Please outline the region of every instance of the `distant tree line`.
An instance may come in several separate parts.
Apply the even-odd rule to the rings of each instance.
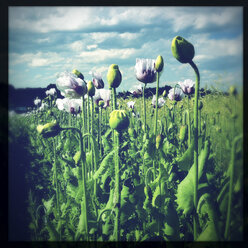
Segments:
[[[37,96],[40,100],[41,99],[45,98],[46,96],[45,92],[51,88],[55,88],[57,93],[58,98],[64,98],[61,94],[59,90],[57,89],[56,84],[50,84],[45,88],[20,88],[16,89],[14,86],[3,83],[0,82],[0,102],[1,106],[6,106],[6,103],[9,109],[14,109],[18,107],[34,107],[34,100]],[[133,97],[137,98],[142,97],[142,94],[132,94],[132,93],[128,91],[118,92],[117,97],[121,97],[125,99],[129,97]],[[156,94],[156,89],[155,87],[151,88],[150,87],[145,89],[145,97],[150,97],[155,94]],[[202,88],[201,90],[200,88],[200,96],[204,97],[203,96],[211,93],[215,93],[214,91],[208,90]],[[159,95],[163,94],[164,90],[166,90],[167,94],[172,87],[170,86],[159,87]],[[222,94],[226,94],[228,93],[224,93]]]

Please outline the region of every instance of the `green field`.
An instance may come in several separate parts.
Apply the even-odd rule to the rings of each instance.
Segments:
[[[155,109],[151,103],[152,97],[146,99],[146,133],[144,125],[143,97],[125,99],[117,98],[118,108],[125,110],[129,119],[129,127],[119,133],[109,127],[109,116],[112,111],[111,106],[106,109],[85,104],[84,114],[75,115],[58,110],[53,99],[49,102],[50,107],[41,111],[33,111],[27,114],[19,115],[13,113],[9,115],[9,162],[10,203],[11,211],[18,217],[10,219],[10,231],[20,228],[27,234],[26,239],[37,241],[79,241],[83,240],[96,241],[147,241],[151,240],[182,241],[202,240],[207,241],[242,240],[243,232],[243,138],[243,104],[242,93],[233,95],[216,92],[199,98],[204,107],[198,112],[199,121],[198,135],[198,202],[197,209],[194,208],[194,172],[193,97],[188,104],[187,97],[175,103],[165,97],[165,105],[158,109],[157,136],[154,135]],[[37,126],[51,122],[56,119],[60,127],[66,129],[57,131],[47,138],[37,132]],[[197,221],[197,236],[194,237],[194,217]],[[135,100],[134,109],[130,109],[126,103]],[[14,204],[20,205],[23,213],[19,213]]]

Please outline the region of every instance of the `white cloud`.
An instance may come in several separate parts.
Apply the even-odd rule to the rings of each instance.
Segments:
[[[92,44],[94,45],[87,45],[87,49],[89,50],[97,48],[98,45],[96,44]]]
[[[84,43],[81,41],[76,41],[69,45],[69,46],[72,50],[78,52],[78,51],[82,51],[84,47]]]
[[[196,53],[195,60],[199,62],[209,60],[215,59],[219,57],[226,56],[241,56],[243,52],[243,40],[242,35],[239,36],[235,38],[229,39],[217,39],[209,38],[207,34],[199,37],[200,36],[195,35],[190,38],[190,40],[194,45]]]
[[[50,42],[50,38],[48,36],[47,38],[37,39],[37,43],[43,43]]]
[[[166,10],[166,14],[162,17],[171,21],[175,32],[177,32],[189,27],[192,27],[198,30],[209,27],[210,26],[219,27],[231,25],[238,19],[242,18],[242,7],[172,7],[167,9]]]
[[[108,49],[110,50],[104,49],[99,49],[91,51],[86,51],[82,52],[79,56],[81,57],[89,63],[90,62],[96,63],[101,62],[107,59],[112,59],[116,58],[121,59],[125,59],[134,54],[135,54],[135,49],[133,48],[129,48],[127,49]]]
[[[15,53],[11,53],[9,57],[9,65],[12,66],[22,63],[32,67],[36,67],[45,66],[57,63],[62,61],[64,59],[61,57],[56,53],[52,52],[44,53],[39,52],[35,54],[31,53],[21,54]]]

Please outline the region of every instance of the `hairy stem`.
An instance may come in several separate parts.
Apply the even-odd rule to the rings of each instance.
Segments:
[[[194,208],[197,209],[198,197],[198,101],[199,93],[200,75],[197,67],[193,61],[192,61],[189,63],[194,70],[195,72],[196,77],[195,90],[194,112],[194,164],[195,168],[194,183]],[[197,217],[196,210],[195,213],[193,217],[194,229],[194,240],[198,239],[197,238]]]
[[[144,119],[144,128],[146,134],[146,111],[145,96],[145,91],[147,83],[146,85],[146,82],[143,88],[143,105]]]

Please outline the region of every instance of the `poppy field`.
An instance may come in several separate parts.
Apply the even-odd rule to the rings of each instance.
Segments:
[[[134,78],[140,83],[128,98],[117,97],[117,89],[122,82],[121,65],[110,64],[107,76],[108,89],[104,88],[102,76],[96,72],[91,72],[92,80],[86,80],[83,74],[75,68],[72,72],[61,72],[56,79],[56,86],[64,98],[58,98],[54,88],[46,92],[47,97],[43,99],[34,99],[34,108],[26,114],[9,114],[9,143],[14,145],[25,138],[25,152],[29,154],[30,162],[25,164],[26,172],[25,179],[29,188],[27,199],[27,226],[22,228],[29,229],[30,240],[37,241],[225,241],[242,240],[243,230],[243,103],[242,94],[234,87],[230,87],[228,94],[218,91],[207,94],[199,95],[200,83],[200,72],[193,60],[195,53],[193,44],[178,35],[172,41],[172,55],[181,63],[191,67],[195,74],[195,79],[187,79],[177,84],[167,92],[159,95],[159,78],[166,64],[161,54],[155,59],[136,59]],[[148,87],[156,87],[156,95],[145,97]]]

